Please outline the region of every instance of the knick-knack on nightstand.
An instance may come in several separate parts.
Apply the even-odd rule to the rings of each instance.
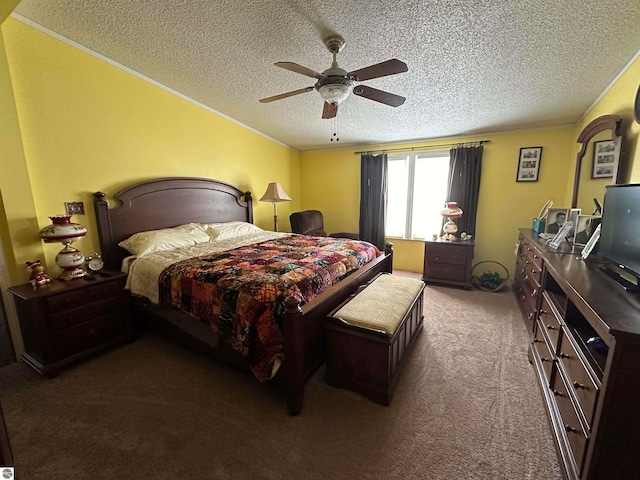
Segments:
[[[44,268],[40,260],[37,260],[33,262],[26,262],[27,267],[31,271],[29,281],[33,286],[46,284],[51,282],[51,280],[44,270]]]

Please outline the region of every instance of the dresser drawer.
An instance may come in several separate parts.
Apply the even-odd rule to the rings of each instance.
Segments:
[[[552,389],[561,418],[563,427],[572,450],[578,471],[580,471],[586,449],[588,438],[582,427],[574,406],[568,392],[568,383],[561,372],[555,375]]]
[[[52,333],[52,340],[57,354],[60,358],[75,354],[109,341],[125,333],[124,325],[126,320],[126,313],[118,311],[104,316],[98,317],[84,323],[65,329],[56,331]]]
[[[532,255],[528,255],[525,261],[525,272],[539,284],[541,283],[542,272],[542,268],[539,262],[535,262]]]
[[[547,377],[547,385],[550,380],[554,356],[547,343],[544,335],[541,330],[540,322],[538,321],[536,325],[535,335],[533,340],[533,344],[540,359]]]
[[[540,293],[540,287],[532,277],[526,275],[523,280],[523,287],[525,295],[533,299],[537,305],[537,299]]]
[[[578,399],[585,418],[590,427],[592,426],[593,416],[598,396],[599,389],[596,383],[592,378],[571,341],[563,334],[558,355],[559,362],[568,377],[570,387],[575,393]]]
[[[453,265],[441,263],[429,263],[428,268],[428,277],[436,279],[440,278],[449,280],[460,281],[460,282],[465,281],[465,276],[466,270],[464,266],[460,265]]]
[[[46,300],[50,315],[65,310],[78,307],[82,305],[86,305],[94,301],[109,297],[118,296],[122,294],[124,287],[124,283],[120,281],[111,281],[101,283],[98,285],[67,292],[57,295],[50,296]],[[80,282],[84,280],[70,280]]]
[[[108,298],[104,300],[85,305],[80,307],[62,311],[50,316],[50,324],[53,331],[69,327],[83,322],[92,318],[100,316],[123,309],[123,303],[125,300],[120,296]]]
[[[539,317],[541,325],[541,329],[544,330],[549,340],[551,346],[555,353],[559,340],[561,328],[559,319],[556,316],[555,310],[551,308],[550,303],[545,293],[543,293],[541,303],[541,309],[540,307]]]

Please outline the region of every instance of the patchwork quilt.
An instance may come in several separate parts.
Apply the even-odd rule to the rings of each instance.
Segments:
[[[374,245],[361,241],[292,235],[178,262],[167,267],[160,275],[159,284],[160,301],[162,305],[175,307],[207,322],[228,343],[248,360],[254,375],[262,382],[271,377],[273,364],[283,360],[283,342],[281,318],[286,297],[293,296],[306,303],[362,266],[381,254]]]

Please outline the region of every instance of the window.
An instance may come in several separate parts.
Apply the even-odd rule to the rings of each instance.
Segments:
[[[442,217],[439,212],[445,207],[450,161],[450,155],[448,151],[433,151],[429,152],[412,152],[408,154],[388,154],[388,194],[386,236],[408,239],[420,239],[431,238],[433,234],[440,234],[442,226]]]

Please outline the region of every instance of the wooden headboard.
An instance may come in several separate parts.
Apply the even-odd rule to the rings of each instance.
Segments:
[[[122,260],[130,254],[118,246],[119,242],[138,232],[172,227],[191,222],[210,223],[237,221],[253,222],[252,198],[250,192],[244,192],[229,184],[216,180],[204,178],[173,177],[151,180],[135,184],[121,191],[113,197],[122,204],[110,209],[105,194],[99,191],[94,194],[94,203],[102,256],[107,268],[120,270]]]

